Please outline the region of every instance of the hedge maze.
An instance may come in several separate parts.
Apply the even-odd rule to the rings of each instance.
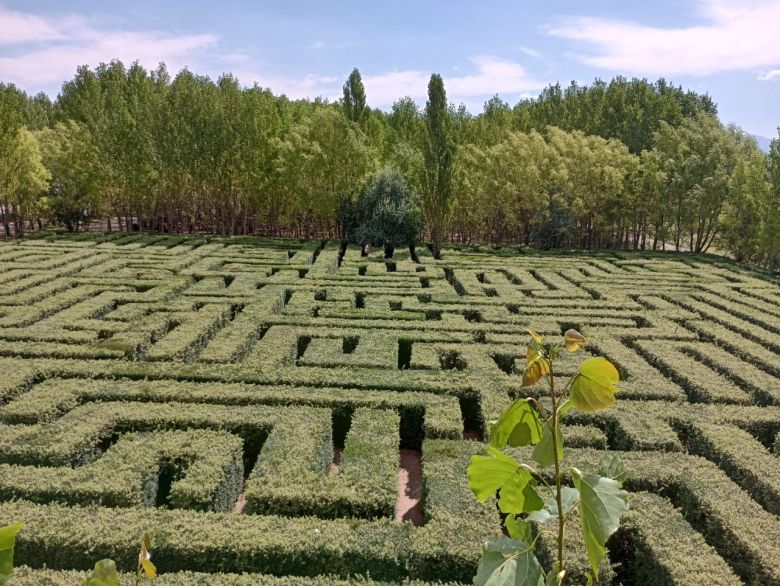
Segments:
[[[447,250],[440,261],[399,251],[389,260],[351,248],[341,257],[338,244],[289,240],[214,239],[117,234],[61,237],[0,244],[0,525],[24,522],[17,544],[17,584],[74,584],[99,558],[110,557],[126,570],[134,567],[139,537],[149,530],[161,584],[266,584],[270,585],[471,582],[482,541],[496,536],[500,525],[494,503],[478,504],[468,487],[465,469],[486,438],[486,424],[518,395],[543,391],[519,386],[528,326],[548,336],[574,326],[591,340],[588,350],[608,357],[621,371],[621,399],[615,409],[570,419],[566,460],[593,468],[604,449],[619,451],[630,473],[631,508],[610,544],[606,577],[625,584],[780,584],[780,286],[767,277],[732,264],[694,256],[611,253],[568,255],[529,254],[516,250]],[[400,482],[420,460],[422,495]],[[549,564],[553,538],[542,535],[539,556]],[[576,366],[562,359],[563,378]]]

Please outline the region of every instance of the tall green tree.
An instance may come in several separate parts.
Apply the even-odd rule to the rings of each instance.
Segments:
[[[112,60],[93,69],[81,66],[53,103],[44,94],[30,97],[13,86],[0,84],[0,210],[7,233],[17,233],[51,220],[77,230],[94,220],[117,221],[119,229],[303,236],[348,236],[358,229],[345,219],[355,216],[358,195],[380,167],[398,168],[410,192],[421,194],[424,221],[437,257],[445,240],[511,242],[540,246],[643,248],[661,245],[703,252],[714,242],[735,257],[772,268],[780,265],[780,138],[765,159],[741,130],[724,128],[716,118],[717,108],[710,98],[668,83],[626,78],[546,87],[539,97],[510,106],[494,95],[477,115],[448,105],[442,77],[432,75],[424,111],[409,97],[398,99],[388,113],[368,108],[359,70],[352,71],[338,105],[322,100],[291,100],[258,86],[246,88],[231,74],[214,80],[183,69],[172,78],[163,64],[153,70]],[[47,193],[18,178],[44,177],[34,172],[36,144],[52,180]]]
[[[348,120],[357,123],[363,122],[367,114],[366,99],[365,89],[363,84],[361,75],[358,69],[354,68],[343,87],[343,92],[342,107]]]
[[[655,146],[645,161],[653,176],[663,182],[659,189],[666,197],[664,205],[668,212],[668,232],[676,250],[687,249],[694,252],[705,252],[719,233],[719,218],[729,195],[730,185],[730,174],[736,165],[737,155],[737,143],[734,137],[711,115],[701,113],[692,118],[687,118],[677,127],[661,121],[661,128],[654,136]]]
[[[405,97],[395,102],[386,118],[387,130],[382,152],[384,163],[399,170],[412,190],[418,193],[423,193],[425,185],[425,158],[423,152],[426,131],[426,127],[418,106],[411,97]]]
[[[362,188],[378,168],[379,157],[360,127],[345,119],[335,106],[329,105],[315,108],[310,115],[293,124],[277,141],[276,169],[278,185],[287,201],[286,214],[309,235],[318,229],[331,232],[335,227],[336,211],[341,197],[355,198]]]
[[[87,226],[91,220],[102,217],[108,212],[104,196],[104,188],[96,143],[85,126],[72,120],[57,122],[53,127],[40,130],[38,134],[44,163],[52,175],[48,193],[52,216],[56,222],[64,224],[68,231],[77,231],[82,227]]]
[[[676,127],[686,118],[694,116],[700,112],[712,115],[717,115],[717,107],[707,94],[700,95],[670,84],[662,78],[652,84],[645,79],[629,79],[619,76],[607,83],[597,78],[591,85],[580,85],[574,82],[564,89],[558,84],[547,86],[536,99],[525,99],[518,103],[513,110],[516,129],[527,131],[533,129],[542,131],[548,126],[555,126],[567,131],[576,130],[606,138],[617,138],[628,146],[630,152],[636,154],[653,147],[654,133],[659,131],[661,120]]]
[[[44,216],[48,205],[46,197],[50,176],[48,169],[44,166],[39,143],[34,133],[23,126],[17,129],[12,139],[7,143],[5,151],[0,158],[0,220],[3,225],[5,238],[10,235],[12,225],[16,236],[23,236],[26,230],[26,222],[31,222]]]
[[[423,205],[431,241],[431,248],[434,258],[440,258],[441,245],[448,231],[451,212],[453,185],[453,170],[455,146],[451,133],[451,115],[448,105],[443,80],[439,74],[432,74],[428,86],[428,99],[426,103],[424,115],[426,127],[426,135],[424,144],[425,172],[425,187],[423,193]]]
[[[780,128],[778,128],[778,136],[770,144],[770,148],[767,158],[767,167],[770,190],[767,208],[762,218],[761,231],[759,238],[761,254],[764,260],[763,264],[772,270],[778,270],[780,266]]]
[[[771,185],[768,179],[766,156],[762,153],[753,139],[735,130],[731,131],[736,135],[740,144],[736,163],[730,178],[729,195],[720,219],[720,240],[737,261],[761,262],[761,238],[765,215],[772,213],[771,204]]]

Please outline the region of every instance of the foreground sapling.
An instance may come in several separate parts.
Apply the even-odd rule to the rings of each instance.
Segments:
[[[483,502],[493,495],[498,495],[498,506],[504,517],[503,525],[506,535],[484,545],[475,581],[478,586],[495,584],[545,586],[563,585],[567,572],[564,556],[565,526],[569,516],[578,514],[591,571],[587,576],[589,582],[598,577],[598,568],[605,556],[607,539],[619,526],[620,515],[628,508],[628,493],[621,488],[627,472],[617,455],[604,455],[597,473],[585,473],[574,466],[563,469],[564,445],[562,416],[571,409],[594,413],[614,405],[619,377],[617,369],[606,358],[596,357],[585,360],[563,389],[556,389],[555,364],[561,350],[576,352],[586,345],[586,338],[571,328],[559,342],[546,343],[540,335],[531,330],[522,382],[523,387],[530,386],[542,380],[547,382],[549,393],[549,408],[533,398],[519,398],[490,427],[490,443],[483,455],[472,456],[468,472],[470,486],[478,500]],[[533,524],[557,524],[556,559],[550,571],[545,573],[535,554],[539,534]],[[534,446],[531,457],[538,467],[517,460],[503,452],[502,447]]]
[[[96,563],[93,571],[84,582],[83,586],[120,586],[120,577],[114,561],[110,559],[103,559]],[[151,561],[151,555],[150,551],[151,543],[151,537],[147,532],[142,539],[141,546],[139,552],[135,576],[135,586],[141,586],[144,576],[151,580],[155,579],[157,575],[157,569]]]

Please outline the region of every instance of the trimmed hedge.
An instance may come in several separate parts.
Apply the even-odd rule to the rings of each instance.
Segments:
[[[468,486],[466,472],[471,456],[483,450],[481,443],[466,441],[426,440],[423,446],[422,457],[424,486],[423,507],[425,525],[414,530],[410,536],[409,567],[412,576],[427,580],[438,579],[469,582],[475,574],[482,542],[498,537],[500,530],[500,522],[494,499],[490,499],[484,504],[477,501]]]
[[[131,509],[32,504],[26,501],[0,502],[0,525],[20,520],[26,528],[17,538],[15,561],[20,564],[59,569],[90,569],[98,559],[111,558],[124,570],[134,569],[137,559],[137,545],[145,531],[153,534],[155,563],[166,571],[255,572],[282,575],[315,576],[319,574],[345,576],[357,574],[369,575],[380,580],[399,580],[407,575],[404,560],[410,526],[397,524],[390,520],[326,520],[314,517],[295,518],[156,509]]]
[[[472,581],[482,541],[499,535],[496,503],[478,504],[468,488],[465,469],[482,444],[461,437],[481,437],[515,396],[543,397],[546,389],[519,385],[528,327],[550,337],[575,326],[593,343],[588,350],[616,361],[622,377],[618,406],[602,413],[567,413],[567,459],[585,468],[594,468],[604,449],[623,450],[634,498],[611,548],[603,576],[627,583],[780,583],[777,458],[780,433],[778,281],[700,256],[602,251],[542,254],[515,247],[458,247],[436,261],[422,248],[414,261],[402,250],[388,263],[380,250],[363,257],[355,246],[341,257],[338,243],[124,234],[55,237],[0,245],[0,522],[27,521],[19,553],[33,565],[86,570],[106,555],[132,568],[139,536],[149,528],[155,535],[154,557],[169,584],[202,579],[178,570],[207,571],[208,583],[325,584],[356,573],[396,583],[408,578]],[[394,522],[399,447],[422,449],[425,523],[421,528]],[[568,551],[572,572],[585,565],[574,528]],[[551,563],[552,539],[543,532],[538,551],[545,567]],[[577,357],[563,356],[559,371],[560,381],[577,371]],[[246,516],[231,511],[246,473]],[[329,474],[334,452],[344,446],[339,474]],[[36,570],[25,580],[72,578]]]
[[[393,586],[457,586],[453,583],[429,582],[408,579],[398,582],[377,581],[360,577],[343,579],[333,576],[318,576],[300,577],[290,576],[282,577],[265,574],[239,574],[176,572],[159,574],[153,583],[158,586],[194,586],[198,585],[219,586]],[[82,583],[90,572],[43,570],[36,570],[23,566],[15,569],[13,586],[73,586]],[[124,586],[135,586],[135,574],[125,573],[120,575],[120,583]]]
[[[90,462],[101,454],[101,445],[110,440],[115,434],[123,432],[197,428],[229,431],[242,437],[245,442],[261,442],[277,422],[295,422],[318,410],[306,407],[249,406],[241,407],[214,405],[163,403],[150,406],[145,403],[110,402],[83,405],[76,407],[55,421],[33,426],[11,426],[9,432],[0,437],[0,460],[7,463],[58,466],[78,465]]]
[[[631,507],[621,518],[621,526],[608,542],[607,546],[611,556],[618,564],[616,570],[622,583],[644,583],[662,586],[674,586],[680,584],[723,586],[737,586],[743,583],[710,545],[688,524],[680,513],[668,500],[649,493],[640,492],[631,494]]]
[[[61,502],[72,504],[99,504],[112,507],[153,506],[158,502],[161,477],[167,469],[176,473],[167,500],[170,507],[210,511],[228,511],[232,509],[241,488],[243,477],[242,444],[241,439],[228,433],[205,430],[190,430],[124,436],[99,459],[89,464],[75,468],[26,466],[0,464],[0,499],[20,498],[40,503]]]
[[[353,416],[350,430],[346,437],[340,473],[330,476],[329,471],[333,459],[332,424],[330,414],[325,412],[317,417],[309,417],[301,425],[278,425],[266,440],[254,469],[246,483],[247,512],[262,514],[280,514],[298,516],[313,514],[323,518],[356,517],[393,517],[397,490],[399,417],[393,412],[377,410],[358,409]]]
[[[732,425],[716,425],[706,422],[695,421],[688,423],[680,423],[679,427],[686,440],[686,444],[692,453],[703,456],[717,464],[736,482],[770,513],[780,516],[780,467],[776,457],[750,434]]]

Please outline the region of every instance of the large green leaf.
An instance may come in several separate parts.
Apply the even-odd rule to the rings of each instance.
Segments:
[[[504,525],[510,537],[516,540],[523,541],[527,543],[532,543],[533,539],[533,531],[531,523],[529,521],[522,519],[515,515],[510,514],[505,517]]]
[[[120,586],[119,575],[114,561],[109,559],[104,559],[96,563],[93,572],[84,582],[82,586]]]
[[[594,474],[585,474],[580,477],[575,475],[574,480],[576,486],[580,493],[579,509],[581,524],[585,545],[593,572],[598,578],[598,567],[605,555],[605,544],[610,535],[616,531],[619,525],[621,514],[628,509],[627,492],[621,489],[620,484],[615,480]]]
[[[576,488],[565,486],[561,486],[561,503],[564,515],[570,512],[573,508],[577,506],[580,497],[579,492]],[[557,501],[553,498],[549,498],[545,503],[550,512],[553,516],[557,516],[558,512]]]
[[[500,490],[499,506],[501,511],[507,513],[515,513],[528,512],[540,509],[544,503],[534,488],[535,483],[529,471],[522,467],[515,459],[492,447],[488,446],[484,455],[475,455],[471,457],[471,463],[467,470],[470,487],[477,498],[482,502]]]
[[[550,521],[555,518],[551,514],[548,508],[544,507],[539,510],[528,513],[527,520],[540,524],[544,524]]]
[[[558,508],[556,499],[553,497],[545,499],[543,508],[528,515],[528,520],[543,524],[558,517]],[[570,512],[579,503],[579,491],[575,488],[565,486],[561,486],[561,494],[562,506],[564,515]]]
[[[616,454],[606,454],[601,459],[598,472],[601,476],[615,480],[622,486],[627,477],[627,471],[620,457]]]
[[[519,399],[509,407],[491,428],[490,445],[496,448],[502,448],[506,446],[517,447],[539,443],[542,433],[542,426],[538,415],[527,399]]]
[[[506,537],[502,537],[497,540],[485,544],[479,564],[477,574],[472,582],[477,586],[544,586],[545,582],[543,571],[540,564],[527,543]]]
[[[593,412],[608,408],[615,402],[616,384],[619,380],[619,374],[616,368],[606,358],[598,357],[586,360],[582,363],[571,385],[571,403],[578,409],[585,412]]]
[[[0,528],[0,585],[6,584],[10,579],[13,572],[13,558],[16,536],[23,526],[20,522],[10,526]]]
[[[554,457],[553,436],[551,424],[552,424],[552,417],[544,423],[542,437],[540,441],[535,447],[532,454],[533,459],[541,466],[545,467],[554,465]],[[558,461],[562,460],[564,452],[563,447],[563,440],[560,422],[557,428],[557,445]]]

